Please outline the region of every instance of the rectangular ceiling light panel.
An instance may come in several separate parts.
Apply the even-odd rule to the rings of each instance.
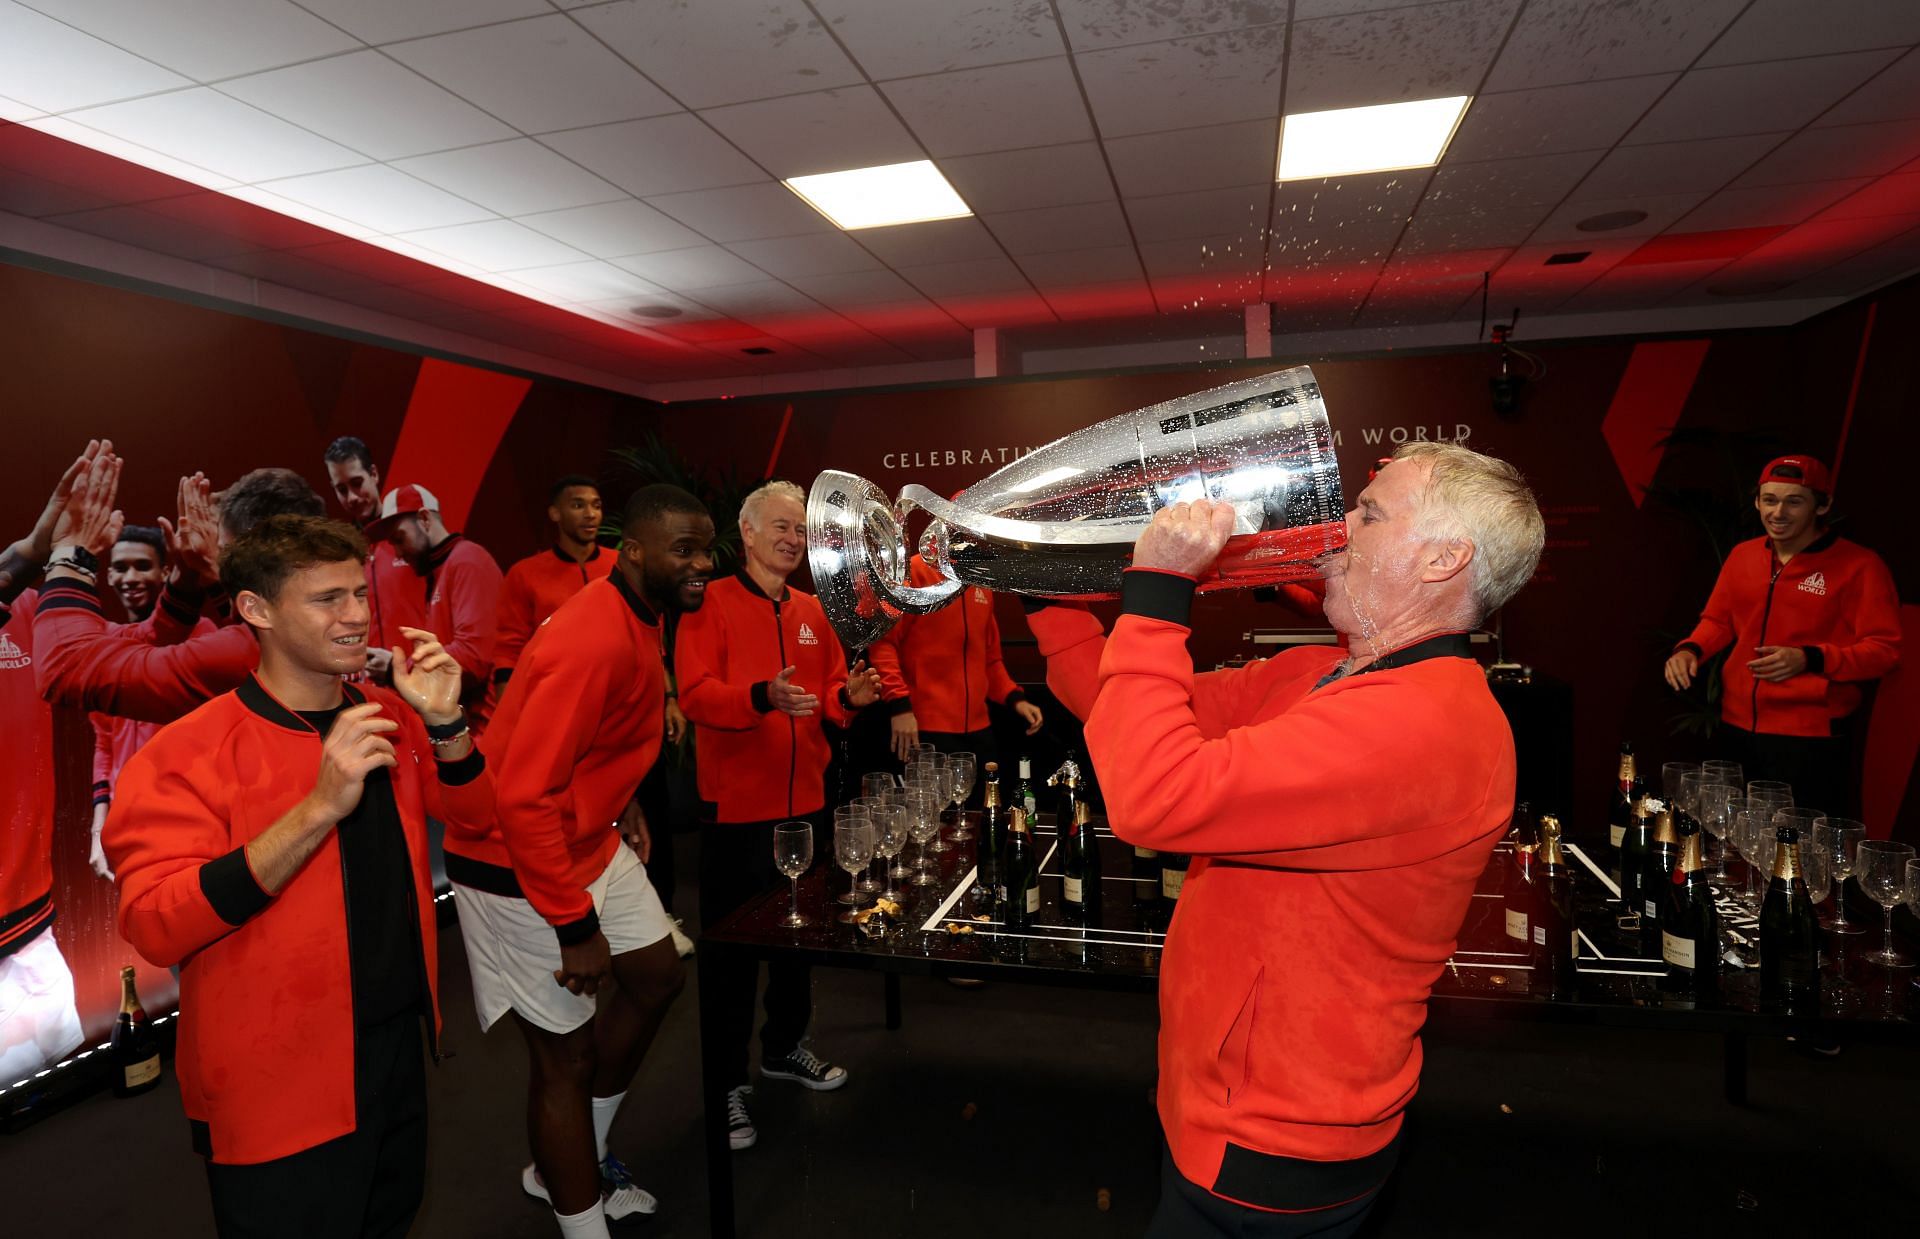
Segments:
[[[790,178],[784,184],[843,231],[964,217],[973,213],[931,161],[926,160]]]
[[[1471,96],[1452,97],[1287,115],[1283,122],[1276,180],[1290,181],[1428,167],[1438,163],[1471,100]]]

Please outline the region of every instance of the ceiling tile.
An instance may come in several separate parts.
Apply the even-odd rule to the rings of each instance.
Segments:
[[[1718,190],[1764,157],[1781,142],[1784,135],[1776,133],[1616,148],[1599,163],[1574,194],[1576,199],[1627,198],[1642,194],[1678,194]]]
[[[1805,0],[1756,0],[1699,60],[1702,66],[1727,65],[1920,43],[1920,6],[1896,0],[1890,3],[1809,3]]]
[[[1643,74],[1676,72],[1686,69],[1748,4],[1750,0],[1617,0],[1601,5],[1588,0],[1530,0],[1484,86],[1487,91],[1505,91]]]
[[[1457,0],[1441,3],[1294,23],[1284,105],[1287,114],[1476,93],[1520,0]]]
[[[1144,281],[1140,257],[1131,245],[1089,249],[1067,252],[1028,255],[1020,259],[1020,267],[1042,292],[1082,285],[1093,285]]]
[[[1664,196],[1650,195],[1611,199],[1571,200],[1555,209],[1530,239],[1532,243],[1579,242],[1583,244],[1567,248],[1585,248],[1588,241],[1651,236],[1661,232],[1704,200],[1708,196],[1704,192]],[[1628,210],[1644,211],[1647,217],[1638,223],[1602,232],[1583,232],[1577,226],[1581,220]]]
[[[379,230],[338,216],[258,187],[248,186],[237,186],[220,192],[237,201],[260,207],[281,216],[315,225],[341,237],[357,240],[370,240],[380,235]]]
[[[363,51],[226,81],[219,90],[380,161],[513,137],[508,127],[378,52]]]
[[[1624,139],[1633,144],[1792,130],[1805,125],[1872,74],[1892,61],[1898,52],[1882,50],[1768,63],[1695,70],[1684,75]]]
[[[1399,173],[1379,173],[1356,177],[1286,183],[1277,186],[1267,259],[1273,268],[1360,266],[1377,268],[1405,228],[1427,178],[1424,172],[1411,176]]]
[[[173,0],[161,5],[148,0],[32,0],[36,10],[193,79],[204,82],[358,49],[358,42],[287,0]]]
[[[1920,156],[1920,126],[1896,121],[1804,131],[1790,138],[1744,174],[1736,184],[1745,187],[1887,174]]]
[[[766,173],[694,115],[678,114],[547,134],[539,140],[608,180],[642,197],[766,181]]]
[[[1557,202],[1575,188],[1595,165],[1599,152],[1586,151],[1464,163],[1448,162],[1434,173],[1421,208],[1449,212],[1498,208],[1512,204]]]
[[[1505,250],[1525,242],[1549,209],[1546,204],[1509,203],[1493,209],[1467,212],[1432,212],[1422,209],[1411,221],[1395,249],[1395,254],[1417,256],[1460,251]]]
[[[896,268],[899,274],[926,296],[938,300],[981,294],[1028,290],[1031,286],[1019,268],[1005,256],[971,261]]]
[[[595,257],[608,258],[702,245],[702,237],[643,203],[631,199],[569,209],[521,216],[520,222]]]
[[[525,133],[533,134],[664,114],[679,110],[675,102],[564,15],[556,14],[389,45],[386,52]]]
[[[864,229],[857,234],[862,245],[889,266],[922,265],[1003,257],[1003,250],[978,219],[952,219]]]
[[[615,260],[615,264],[665,287],[683,291],[763,281],[767,274],[730,251],[716,246],[699,246],[685,249],[620,257]]]
[[[1920,172],[1880,178],[1821,213],[1823,219],[1852,219],[1891,215],[1904,215],[1920,212]]]
[[[1125,198],[1269,183],[1273,178],[1277,156],[1277,121],[1265,120],[1113,139],[1105,144],[1117,183]]]
[[[648,203],[713,240],[722,243],[834,230],[834,226],[784,186],[770,181],[764,183],[649,197]]]
[[[48,114],[45,110],[5,96],[0,96],[0,121],[18,123],[37,118]],[[0,74],[5,74],[5,68],[0,65]]]
[[[1268,118],[1278,115],[1283,62],[1286,54],[1286,26],[1271,25],[1228,33],[1079,54],[1076,58],[1085,90],[1104,138]]]
[[[1673,226],[1676,232],[1691,232],[1798,224],[1855,191],[1873,182],[1867,178],[1719,191]]]
[[[1057,317],[1063,321],[1088,321],[1129,317],[1149,317],[1159,312],[1150,287],[1139,278],[1110,284],[1076,285],[1068,287],[1042,287],[1040,291]]]
[[[366,157],[208,88],[196,88],[72,112],[67,119],[246,183],[366,163]]]
[[[22,123],[19,128],[72,144],[83,151],[105,154],[144,170],[131,180],[140,187],[129,196],[140,198],[162,196],[177,191],[176,180],[207,188],[228,189],[241,184],[237,179],[76,122],[64,116],[42,116]],[[128,177],[128,169],[120,168],[109,178],[97,172],[83,179],[90,183],[112,182]],[[123,197],[117,185],[110,183],[105,186],[117,199]],[[5,127],[0,127],[0,136],[7,132]]]
[[[1017,256],[1065,251],[1085,248],[1131,244],[1126,217],[1117,203],[1111,201],[997,213],[980,218],[1010,254]]]
[[[1125,204],[1134,237],[1143,242],[1171,240],[1202,236],[1236,234],[1252,237],[1265,232],[1274,190],[1270,184],[1264,184],[1198,192],[1128,198]]]
[[[1097,144],[1083,143],[944,159],[939,161],[940,170],[976,214],[1111,200],[1115,194]]]
[[[692,300],[660,292],[651,292],[642,297],[621,297],[598,302],[582,303],[582,307],[613,320],[623,326],[655,328],[665,323],[706,321],[719,317],[719,313]],[[670,308],[680,312],[669,315],[635,312],[639,308],[653,309]]]
[[[1052,58],[882,82],[879,87],[929,153],[938,157],[1083,141],[1095,135],[1067,58]]]
[[[11,2],[0,2],[0,79],[10,97],[52,113],[190,85],[189,80],[65,24]]]
[[[688,107],[701,108],[860,84],[863,76],[805,7],[786,0],[702,0],[698,3],[662,4],[647,0],[623,0],[573,9],[573,17]]]
[[[1010,290],[997,293],[963,294],[938,299],[941,307],[968,328],[993,327],[1009,327],[1057,321],[1045,299],[1036,292]]]
[[[513,269],[513,279],[564,301],[597,302],[623,298],[628,303],[657,296],[663,289],[629,272],[605,262],[575,262],[561,265]]]
[[[1223,4],[1216,0],[1156,0],[1152,3],[1126,3],[1113,0],[1057,0],[1056,5],[1074,50],[1081,51],[1215,33],[1250,26],[1284,22],[1289,18],[1286,0],[1255,0]],[[1366,0],[1367,7],[1385,7],[1390,0]]]
[[[812,8],[829,23],[835,36],[844,43],[870,79],[878,80],[1059,55],[1065,51],[1050,5],[1043,0],[814,0]]]
[[[57,219],[60,226],[161,253],[198,262],[257,248],[251,244],[210,229],[195,228],[157,214],[142,206],[116,206],[103,209],[62,215]]]
[[[783,279],[799,276],[830,274],[878,269],[882,264],[845,233],[829,232],[762,240],[735,242],[729,248],[768,274]]]
[[[367,43],[376,44],[431,35],[549,13],[551,8],[542,0],[460,0],[456,3],[445,3],[440,0],[298,0],[302,6]]]
[[[704,110],[700,116],[773,175],[782,178],[905,162],[925,158],[925,153],[872,87],[865,85]]]
[[[695,298],[703,304],[749,323],[763,317],[819,311],[823,308],[801,292],[783,282],[761,281],[753,283],[705,289]]]
[[[1658,305],[1697,280],[1715,273],[1727,264],[1723,258],[1701,261],[1618,266],[1559,305],[1558,312],[1585,313],[1643,309]]]
[[[1824,126],[1920,118],[1920,50],[1908,52],[1865,84],[1819,117],[1813,124]]]
[[[409,232],[402,239],[492,272],[514,273],[520,268],[546,267],[577,261],[586,257],[574,249],[513,221],[490,220],[470,224]],[[519,277],[512,273],[511,280],[517,284]]]
[[[491,213],[472,203],[385,166],[372,165],[273,182],[265,187],[271,192],[388,234],[480,221],[489,218]]]
[[[810,276],[791,277],[790,282],[803,293],[825,305],[836,310],[909,301],[918,298],[917,292],[895,272],[888,270],[873,270]]]
[[[511,216],[609,202],[626,196],[619,189],[530,138],[512,140],[395,161],[393,166],[503,215]]]
[[[1677,75],[1664,74],[1482,95],[1475,98],[1445,151],[1448,163],[1570,151],[1606,149],[1618,141],[1667,87],[1677,80]]]
[[[1262,241],[1237,235],[1223,235],[1210,238],[1194,238],[1144,243],[1139,248],[1141,260],[1149,276],[1155,279],[1175,275],[1217,276],[1236,281],[1261,270],[1264,250]]]
[[[56,215],[66,212],[97,209],[116,204],[113,199],[79,188],[10,168],[0,178],[0,210],[32,218]]]

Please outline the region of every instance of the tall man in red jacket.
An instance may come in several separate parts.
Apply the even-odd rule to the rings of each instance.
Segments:
[[[522,1173],[523,1189],[553,1205],[561,1232],[570,1239],[605,1239],[607,1218],[654,1212],[655,1202],[607,1150],[608,1132],[634,1073],[684,979],[665,912],[642,867],[650,845],[648,823],[635,807],[635,793],[660,749],[666,679],[659,642],[662,616],[701,607],[711,569],[712,520],[698,500],[674,486],[654,485],[637,491],[626,508],[623,544],[612,577],[589,585],[560,607],[527,645],[486,742],[501,769],[497,819],[483,830],[449,829],[445,845],[482,1028],[511,1012],[532,1057],[529,1124],[534,1163]],[[596,1014],[595,994],[610,976],[617,982]]]
[[[393,691],[344,683],[364,667],[368,626],[363,537],[349,526],[317,517],[270,517],[223,551],[220,573],[237,614],[260,642],[261,666],[245,683],[166,728],[127,765],[103,843],[119,879],[121,932],[150,962],[182,967],[178,1064],[183,1104],[207,1168],[218,1232],[224,1237],[300,1233],[404,1236],[424,1191],[426,1135],[422,1018],[437,1043],[437,958],[426,815],[482,824],[492,815],[493,787],[458,706],[459,668],[429,632],[409,629],[410,650],[393,649]]]
[[[477,733],[483,729],[487,718],[483,706],[492,672],[502,574],[494,558],[477,544],[445,528],[437,498],[423,487],[407,484],[391,489],[383,499],[380,518],[367,529],[368,536],[390,541],[424,582],[428,628],[443,635],[446,648],[464,672],[462,699]]]
[[[1329,578],[1325,613],[1350,648],[1302,647],[1240,669],[1195,675],[1187,643],[1190,598],[1234,527],[1231,507],[1205,501],[1160,511],[1138,541],[1112,636],[1086,611],[1046,606],[1031,617],[1056,693],[1087,720],[1086,735],[1116,834],[1136,844],[1193,857],[1161,964],[1158,1106],[1167,1144],[1161,1204],[1148,1235],[1347,1236],[1359,1226],[1396,1161],[1403,1110],[1418,1086],[1426,997],[1452,951],[1478,876],[1511,816],[1515,782],[1513,735],[1470,653],[1467,634],[1530,579],[1545,539],[1534,497],[1512,467],[1454,444],[1407,444],[1364,490],[1348,518],[1349,544]]]
[[[1702,660],[1732,649],[1722,671],[1720,745],[1753,778],[1777,779],[1793,785],[1797,803],[1837,814],[1850,814],[1857,798],[1849,776],[1851,757],[1847,720],[1861,706],[1863,685],[1888,673],[1899,663],[1899,596],[1887,567],[1876,554],[1827,530],[1824,519],[1831,506],[1832,480],[1824,464],[1809,455],[1779,457],[1763,468],[1755,501],[1766,535],[1739,544],[1729,553],[1695,629],[1670,655],[1663,671],[1675,690],[1689,688]]]
[[[818,858],[830,847],[825,773],[832,756],[818,714],[844,727],[858,710],[878,699],[879,676],[858,663],[850,674],[840,645],[818,599],[786,585],[806,549],[804,494],[792,482],[772,481],[746,498],[739,519],[745,558],[734,576],[712,583],[705,606],[680,624],[676,654],[681,707],[694,726],[703,817],[700,875],[702,923],[711,924],[785,880],[773,866],[773,828],[784,819],[813,823]],[[812,1013],[809,970],[803,964],[769,963],[760,1074],[818,1090],[839,1089],[848,1079],[845,1069],[826,1062],[802,1044]],[[731,1148],[750,1148],[758,1139],[745,1103],[749,1094],[748,1057],[758,966],[750,962],[716,973],[724,987],[724,1061],[739,1082],[729,1093]]]
[[[402,644],[399,629],[404,626],[429,627],[425,583],[405,557],[386,539],[369,536],[369,602],[373,622],[368,672],[376,682],[383,682],[388,672],[386,646]],[[335,497],[351,521],[365,533],[381,517],[381,475],[366,444],[357,436],[343,435],[331,441],[322,458]]]

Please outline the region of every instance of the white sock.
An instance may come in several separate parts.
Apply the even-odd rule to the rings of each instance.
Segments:
[[[616,1114],[626,1095],[622,1093],[609,1097],[592,1097],[592,1116],[598,1161],[604,1162],[608,1155],[608,1137]]]
[[[611,1239],[606,1220],[602,1202],[596,1202],[591,1208],[581,1213],[570,1215],[555,1214],[563,1239]]]

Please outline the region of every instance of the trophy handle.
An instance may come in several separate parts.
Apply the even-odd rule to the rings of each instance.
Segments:
[[[903,614],[928,614],[949,602],[963,586],[952,577],[926,587],[908,584],[910,555],[904,535],[905,517],[913,505],[904,497],[897,509],[873,483],[849,473],[828,470],[819,474],[810,490],[806,514],[809,562],[818,596],[847,647],[863,650],[889,630]]]

